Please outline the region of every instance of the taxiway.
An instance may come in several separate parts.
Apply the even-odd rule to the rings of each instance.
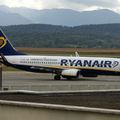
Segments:
[[[3,88],[7,88],[11,90],[20,90],[18,89],[29,90],[46,91],[56,91],[73,90],[93,90],[110,89],[120,89],[120,76],[100,76],[96,78],[86,78],[80,77],[80,79],[76,80],[75,79],[71,80],[67,80],[63,79],[58,81],[54,80],[53,79],[54,75],[50,74],[37,73],[33,73],[17,71],[5,71],[7,72],[3,72]]]

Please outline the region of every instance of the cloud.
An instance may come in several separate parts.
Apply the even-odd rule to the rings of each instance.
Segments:
[[[73,3],[84,4],[90,6],[96,6],[107,7],[111,7],[118,6],[119,3],[120,5],[120,1],[118,0],[66,0]]]
[[[9,6],[10,7],[25,7],[37,9],[43,9],[58,8],[65,8],[77,10],[91,10],[101,8],[114,9],[112,10],[120,11],[120,0],[0,0],[0,4]]]
[[[107,9],[113,9],[120,8],[120,0],[50,0],[49,1],[47,4],[48,7],[52,6],[53,8],[57,7],[58,8],[68,8],[76,10],[90,10],[102,8]],[[45,4],[42,4],[46,6],[45,2],[43,2]],[[48,1],[48,0],[41,0],[44,1]]]

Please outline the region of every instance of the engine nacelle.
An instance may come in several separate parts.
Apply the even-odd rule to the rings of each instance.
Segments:
[[[80,73],[79,74],[79,70],[77,69],[65,69],[67,70],[63,70],[61,74],[63,76],[61,77],[70,78],[78,78]]]

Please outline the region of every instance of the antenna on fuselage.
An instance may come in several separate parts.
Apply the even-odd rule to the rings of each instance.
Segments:
[[[80,56],[77,51],[75,53],[75,57],[79,57]]]

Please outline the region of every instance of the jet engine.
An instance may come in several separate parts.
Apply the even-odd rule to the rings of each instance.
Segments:
[[[61,77],[68,78],[78,78],[80,74],[79,70],[77,69],[65,69],[67,70],[63,70],[61,74],[63,76]]]

